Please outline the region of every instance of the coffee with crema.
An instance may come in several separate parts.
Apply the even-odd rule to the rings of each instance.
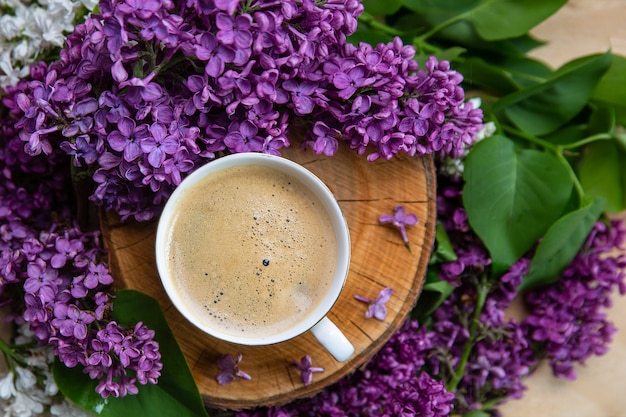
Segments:
[[[333,228],[328,215],[319,200],[296,179],[273,168],[257,165],[249,165],[226,168],[202,179],[180,199],[169,230],[167,259],[171,274],[175,279],[176,290],[193,314],[208,326],[229,334],[248,337],[260,337],[275,334],[293,326],[306,318],[308,312],[321,302],[333,278],[336,259],[336,242]]]

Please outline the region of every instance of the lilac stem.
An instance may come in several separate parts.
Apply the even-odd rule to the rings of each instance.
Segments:
[[[464,375],[467,362],[476,342],[476,333],[478,325],[480,322],[480,314],[482,313],[489,290],[486,282],[486,278],[483,276],[477,286],[478,288],[477,298],[474,313],[470,327],[470,337],[465,345],[456,371],[452,378],[448,383],[446,387],[447,391],[454,393],[457,387]]]

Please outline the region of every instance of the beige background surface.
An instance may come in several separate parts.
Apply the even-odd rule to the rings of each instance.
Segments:
[[[574,58],[598,52],[604,52],[610,49],[615,53],[626,54],[626,0],[571,0],[555,14],[536,27],[531,33],[539,40],[547,41],[547,44],[532,51],[531,55],[555,66],[559,66]]]
[[[618,295],[614,297],[614,307],[609,310],[609,317],[618,329],[609,352],[603,356],[590,358],[584,366],[578,367],[578,380],[570,381],[554,378],[548,366],[543,366],[531,377],[526,380],[527,389],[524,398],[507,403],[501,409],[504,417],[626,417],[626,298]],[[554,66],[558,66],[574,58],[610,49],[615,53],[626,55],[626,0],[572,0],[550,18],[537,27],[533,32],[537,38],[549,41],[549,44],[533,51],[533,55],[550,63]]]

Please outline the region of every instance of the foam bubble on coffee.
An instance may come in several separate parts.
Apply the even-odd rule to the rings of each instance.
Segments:
[[[176,277],[176,290],[196,317],[200,317],[204,323],[223,332],[240,336],[256,337],[278,333],[303,320],[311,309],[321,302],[333,277],[336,259],[336,245],[333,228],[327,213],[317,198],[293,177],[268,167],[254,165],[227,168],[203,179],[179,201],[175,217],[171,224],[168,259],[172,275]]]

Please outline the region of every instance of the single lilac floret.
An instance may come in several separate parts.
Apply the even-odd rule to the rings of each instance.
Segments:
[[[240,370],[238,366],[242,359],[242,354],[238,353],[236,361],[230,354],[225,354],[221,356],[217,363],[219,368],[221,372],[217,375],[216,379],[220,385],[226,385],[232,382],[236,379],[240,379],[251,380],[251,376],[244,371]]]
[[[370,304],[365,316],[368,320],[373,317],[379,320],[383,321],[387,318],[387,313],[386,302],[389,300],[393,293],[393,289],[388,287],[387,287],[380,291],[377,297],[373,300],[360,295],[355,295],[354,298],[358,300]]]
[[[292,364],[297,367],[297,368],[301,373],[301,380],[305,386],[309,385],[312,381],[313,373],[318,372],[324,372],[324,368],[318,367],[312,367],[312,358],[308,355],[304,355],[300,361],[292,361]]]
[[[417,216],[412,213],[407,214],[405,207],[401,205],[394,206],[394,211],[393,215],[389,214],[382,214],[379,218],[379,222],[383,224],[391,224],[399,229],[404,243],[410,252],[411,249],[406,230],[406,226],[414,226],[417,224],[418,220]]]

